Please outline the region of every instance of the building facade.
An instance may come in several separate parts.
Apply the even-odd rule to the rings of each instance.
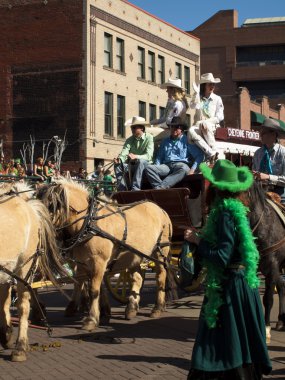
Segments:
[[[7,156],[18,156],[23,144],[28,142],[32,135],[36,140],[35,155],[41,155],[42,145],[47,143],[53,136],[66,137],[68,144],[63,156],[63,165],[74,170],[83,165],[90,173],[99,162],[108,162],[118,155],[126,138],[131,134],[124,126],[126,120],[136,115],[144,116],[148,120],[158,117],[163,113],[168,95],[159,86],[170,77],[180,77],[189,97],[191,92],[191,83],[198,77],[200,69],[200,39],[184,32],[123,0],[0,0],[0,18],[6,22],[0,26],[1,37],[0,48],[1,59],[0,68],[0,137],[3,141]],[[190,109],[187,115],[191,123]]]
[[[222,81],[218,86],[218,93],[222,96],[225,106],[225,124],[229,127],[250,129],[252,123],[259,123],[265,117],[274,117],[281,120],[282,126],[285,121],[284,109],[285,99],[285,17],[260,19],[247,19],[242,26],[238,28],[238,14],[236,10],[223,10],[218,12],[190,33],[200,38],[201,44],[201,73],[213,72],[216,77],[220,77]],[[242,88],[247,88],[249,96],[239,96]]]

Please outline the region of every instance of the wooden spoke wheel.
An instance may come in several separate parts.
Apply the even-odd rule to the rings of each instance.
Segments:
[[[132,283],[132,278],[130,272],[125,270],[118,273],[110,272],[106,273],[104,279],[104,283],[114,299],[123,304],[127,304],[130,295]],[[143,278],[143,282],[144,282],[145,274],[145,270],[141,270],[141,274]]]

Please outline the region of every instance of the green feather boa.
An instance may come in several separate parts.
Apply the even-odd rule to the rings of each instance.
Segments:
[[[200,234],[202,238],[209,242],[210,246],[214,248],[217,246],[217,229],[218,217],[224,210],[228,210],[233,216],[237,233],[239,237],[240,244],[238,248],[242,258],[242,263],[245,267],[245,278],[248,284],[252,288],[257,288],[259,284],[259,280],[257,273],[259,258],[259,254],[257,250],[247,216],[248,208],[246,208],[240,200],[230,198],[228,199],[218,199],[215,203],[209,215],[206,225]],[[205,260],[204,264],[207,269],[207,273],[206,290],[205,294],[208,300],[204,307],[204,314],[208,327],[212,328],[216,327],[219,309],[223,303],[222,296],[222,282],[224,278],[224,269],[213,265],[209,260]]]

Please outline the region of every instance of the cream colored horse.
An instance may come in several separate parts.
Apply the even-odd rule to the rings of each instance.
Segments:
[[[112,271],[116,272],[127,269],[133,274],[133,280],[131,292],[126,310],[126,318],[129,319],[136,315],[139,306],[140,296],[140,289],[142,285],[142,278],[140,274],[140,265],[142,258],[124,247],[120,246],[119,241],[124,241],[134,248],[160,261],[156,265],[157,292],[156,303],[150,316],[157,317],[165,308],[165,297],[167,272],[163,264],[167,261],[170,248],[169,244],[172,233],[172,224],[167,214],[158,206],[151,202],[129,205],[120,208],[114,205],[97,205],[85,230],[91,230],[95,236],[90,233],[82,243],[75,242],[84,230],[84,225],[90,215],[90,201],[87,189],[72,180],[61,180],[57,184],[40,188],[38,197],[44,202],[51,212],[55,224],[64,235],[63,240],[73,238],[68,245],[74,245],[70,253],[77,264],[77,274],[88,273],[91,279],[91,304],[89,315],[83,322],[83,328],[90,331],[98,325],[100,314],[99,301],[100,289],[105,272],[109,264],[112,264]],[[81,283],[75,290],[72,303],[68,307],[67,312],[73,311],[78,305],[79,291],[83,287]],[[118,240],[114,240],[101,236],[94,231],[94,227],[99,228]],[[161,248],[156,247],[161,242]]]
[[[12,272],[20,278],[25,279],[34,261],[38,261],[38,267],[49,279],[54,280],[54,274],[58,273],[63,274],[60,265],[55,239],[54,228],[51,222],[49,214],[45,206],[39,200],[31,199],[33,190],[24,184],[1,184],[0,189],[0,217],[1,223],[0,236],[0,265]],[[28,319],[30,308],[30,294],[28,290],[22,282],[17,281],[19,326],[17,339],[15,347],[12,353],[12,361],[22,361],[26,360],[26,352],[29,346],[27,333],[28,325]],[[10,313],[11,293],[11,286],[12,278],[1,267],[0,272],[0,342],[4,348],[13,348],[12,325]],[[40,252],[37,259],[33,258]]]

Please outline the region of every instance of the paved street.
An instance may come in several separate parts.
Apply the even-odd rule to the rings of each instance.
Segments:
[[[190,296],[184,296],[167,310],[162,318],[156,320],[148,318],[154,297],[153,279],[147,279],[145,283],[140,312],[136,319],[132,321],[124,321],[124,307],[113,301],[112,318],[109,325],[102,326],[93,333],[84,332],[80,330],[80,318],[67,319],[63,317],[63,311],[67,302],[60,293],[51,288],[41,291],[41,299],[48,305],[48,318],[54,329],[52,337],[48,337],[45,331],[33,328],[29,330],[30,341],[32,348],[27,361],[23,363],[12,363],[9,359],[10,350],[0,352],[0,379],[6,380],[15,379],[109,379],[164,379],[186,379],[197,326],[197,319],[199,314],[203,293],[198,292]],[[269,347],[273,365],[273,373],[265,379],[285,379],[285,357],[284,342],[285,332],[277,332],[272,329],[272,341]],[[277,296],[275,297],[274,311],[272,317],[272,326],[275,325],[277,313]]]

